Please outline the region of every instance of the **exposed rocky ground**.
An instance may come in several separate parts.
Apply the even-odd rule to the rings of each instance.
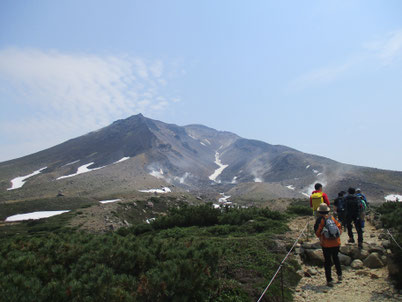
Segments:
[[[335,270],[332,266],[332,276],[335,282],[334,287],[330,288],[326,284],[324,268],[322,266],[324,261],[321,249],[317,237],[316,239],[312,232],[314,221],[311,217],[308,218],[296,218],[290,225],[294,239],[308,221],[310,222],[306,234],[296,248],[296,252],[302,267],[299,273],[303,276],[295,291],[294,301],[349,301],[353,302],[378,301],[402,301],[402,292],[394,288],[392,280],[389,279],[389,269],[395,269],[394,264],[390,263],[390,251],[388,248],[390,244],[387,237],[382,229],[378,229],[371,223],[367,220],[364,234],[364,243],[362,251],[357,248],[357,243],[351,244],[347,243],[348,237],[347,232],[343,232],[341,236],[341,250],[340,259],[342,264],[343,276],[343,282],[336,283],[337,278]]]

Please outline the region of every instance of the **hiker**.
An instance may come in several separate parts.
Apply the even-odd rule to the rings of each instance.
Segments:
[[[330,209],[327,204],[323,203],[317,209],[319,216],[316,221],[314,228],[316,235],[320,240],[321,245],[325,261],[324,263],[326,280],[329,287],[333,287],[333,280],[331,276],[331,268],[332,264],[334,262],[338,278],[338,283],[342,282],[342,271],[341,266],[338,255],[341,243],[340,239],[341,229],[341,225],[334,217],[329,215]]]
[[[363,238],[363,234],[361,226],[361,209],[362,205],[359,197],[355,195],[355,189],[351,187],[348,190],[348,194],[345,198],[346,221],[348,232],[349,239],[348,242],[353,244],[355,241],[353,236],[352,225],[352,221],[354,224],[357,232],[358,238],[358,247],[362,249]]]
[[[344,196],[346,193],[345,191],[341,191],[338,193],[338,197],[335,199],[333,204],[335,208],[334,211],[337,215],[337,217],[342,226],[344,230],[346,229],[345,210],[345,205]]]
[[[361,193],[361,189],[359,188],[358,188],[356,190],[356,197],[357,195],[360,199],[362,205],[361,210],[361,224],[362,230],[364,230],[365,224],[365,219],[366,213],[368,206],[368,204],[367,199],[365,195]]]
[[[313,211],[313,215],[317,218],[319,217],[317,210],[321,203],[324,203],[328,205],[329,206],[330,205],[329,200],[327,194],[322,191],[322,184],[318,183],[316,183],[314,187],[315,187],[315,191],[313,191],[310,197],[310,207],[311,207]]]

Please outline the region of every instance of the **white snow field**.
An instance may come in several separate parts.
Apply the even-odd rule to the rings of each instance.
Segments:
[[[41,173],[41,171],[47,168],[48,167],[44,167],[44,168],[39,169],[28,175],[24,176],[17,177],[11,180],[11,187],[6,190],[12,190],[20,188],[24,185],[26,180],[29,178]]]
[[[220,161],[220,156],[219,152],[216,152],[215,155],[215,162],[219,167],[219,168],[215,170],[213,174],[209,176],[209,179],[215,182],[217,182],[216,179],[223,171],[224,169],[228,167],[228,165],[226,165],[222,164],[221,159]]]
[[[397,201],[402,202],[402,195],[398,195],[392,194],[390,195],[388,195],[384,197],[387,202],[395,202]]]
[[[103,204],[118,202],[116,201],[121,201],[121,199],[114,199],[112,200],[106,200],[98,201]]]
[[[160,193],[162,194],[171,192],[171,189],[168,187],[164,187],[160,189],[155,189],[143,190],[139,190],[139,192],[146,193]]]
[[[226,193],[220,193],[220,194],[222,197],[218,199],[219,204],[220,203],[224,203],[228,202],[228,199],[232,196],[228,196],[224,194]]]
[[[113,163],[114,164],[116,164],[127,160],[131,158],[129,157],[124,157],[119,160]]]
[[[56,179],[58,180],[67,178],[76,176],[77,175],[93,171],[98,170],[104,167],[92,168],[94,169],[89,169],[87,168],[95,163],[93,162],[86,164],[79,167],[78,168],[76,173],[59,177]]]
[[[51,217],[53,216],[62,214],[71,211],[69,210],[62,210],[60,211],[40,211],[28,213],[21,214],[17,214],[12,216],[7,217],[5,221],[8,222],[13,222],[26,220],[33,219],[35,220],[45,218]]]

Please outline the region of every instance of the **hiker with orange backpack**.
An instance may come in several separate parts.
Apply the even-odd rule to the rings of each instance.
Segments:
[[[321,203],[323,203],[327,204],[328,207],[330,204],[327,194],[322,191],[322,184],[318,183],[316,183],[314,187],[315,187],[315,191],[313,191],[310,197],[310,207],[311,207],[313,211],[313,216],[314,214],[317,219],[319,216],[317,209]]]
[[[325,274],[328,287],[333,287],[333,280],[331,276],[331,270],[332,262],[335,266],[338,278],[338,282],[342,282],[342,271],[340,261],[338,256],[339,250],[341,244],[340,237],[342,229],[340,224],[334,217],[329,215],[330,209],[327,204],[323,203],[318,206],[317,213],[318,211],[319,215],[314,226],[314,230],[316,234],[316,236],[320,239],[320,243],[323,251],[324,259]]]

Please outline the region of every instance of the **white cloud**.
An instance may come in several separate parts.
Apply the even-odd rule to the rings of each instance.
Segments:
[[[388,65],[398,60],[402,60],[402,29],[400,29],[389,33],[383,38],[366,44],[366,48],[370,50],[374,51],[375,56],[381,60],[384,65]]]
[[[402,59],[402,29],[388,33],[381,39],[379,39],[365,43],[360,51],[356,54],[352,54],[343,61],[337,64],[318,68],[307,72],[299,76],[290,83],[290,89],[295,90],[302,89],[310,86],[323,84],[332,82],[340,78],[350,71],[357,68],[363,64],[366,65],[369,63],[374,64],[388,65]]]
[[[65,53],[57,51],[47,51],[32,49],[6,48],[0,51],[0,100],[2,108],[13,113],[0,121],[0,137],[3,145],[0,152],[0,161],[9,158],[33,152],[104,126],[117,119],[126,117],[140,112],[149,115],[158,110],[163,110],[175,102],[170,97],[166,97],[165,92],[168,80],[164,73],[166,64],[159,60],[152,61],[136,57],[112,55],[100,55],[80,53]],[[24,146],[38,146],[37,150],[19,150]],[[24,108],[18,115],[18,108]],[[6,141],[9,145],[3,146]]]

